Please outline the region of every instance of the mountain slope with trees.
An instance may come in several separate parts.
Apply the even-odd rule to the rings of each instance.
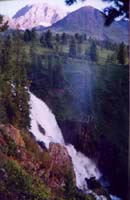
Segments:
[[[1,152],[1,156],[6,157],[4,166],[5,174],[2,174],[9,177],[12,174],[10,182],[2,182],[1,193],[3,196],[3,191],[7,191],[13,195],[14,190],[12,182],[18,182],[18,186],[16,191],[16,198],[20,193],[20,183],[24,188],[26,193],[32,196],[27,198],[37,199],[44,198],[46,194],[43,188],[38,190],[39,184],[33,184],[32,176],[35,166],[36,161],[36,153],[40,147],[33,148],[37,145],[35,141],[30,144],[32,140],[28,130],[30,124],[29,119],[29,102],[28,89],[47,103],[55,115],[58,121],[61,121],[61,128],[69,141],[71,140],[77,149],[94,159],[110,184],[110,191],[114,194],[118,195],[126,200],[127,192],[127,169],[128,145],[128,47],[125,43],[114,44],[107,40],[104,41],[87,38],[87,34],[83,34],[79,33],[69,34],[65,32],[61,33],[54,33],[50,30],[45,31],[37,35],[36,29],[23,31],[14,31],[9,35],[0,35],[1,39],[0,45],[1,49],[0,64],[0,94],[1,112],[0,121],[4,126],[4,131],[2,124],[0,142]],[[12,140],[8,136],[8,130],[13,126],[20,129],[20,134],[26,144],[25,153],[25,158],[30,154],[30,150],[34,155],[24,162],[25,166],[23,166],[17,157],[19,150]],[[81,193],[73,193],[73,183],[72,189],[68,183],[62,191],[56,191],[56,198],[67,199],[69,193],[71,198],[80,199],[94,199],[94,196],[85,196]],[[27,176],[26,168],[30,159],[34,161],[30,170],[31,178]],[[50,164],[48,152],[44,160],[41,167],[45,164],[46,169]],[[40,183],[43,187],[47,186],[49,193],[50,186],[46,185],[46,177],[44,177]],[[51,199],[52,194],[48,193],[45,199]],[[25,182],[25,177],[29,180],[29,184]],[[68,192],[64,197],[64,189]],[[54,169],[54,176],[58,174]],[[16,175],[15,171],[18,172],[18,178]],[[66,179],[70,180],[68,174]],[[10,186],[8,191],[6,186]],[[24,199],[23,194],[20,197]],[[78,138],[78,143],[75,139]],[[45,148],[44,153],[46,154]]]
[[[105,16],[106,20],[105,21],[105,25],[109,25],[108,26],[116,19],[114,18],[121,17],[124,19],[128,19],[129,17],[129,0],[102,0],[102,1],[112,3],[109,6],[104,9]],[[79,0],[65,0],[66,4],[70,6],[78,1]],[[82,3],[85,0],[81,0]]]
[[[111,40],[109,41],[120,43],[120,41],[127,43],[128,43],[128,21],[113,22],[109,27],[104,26],[105,21],[105,17],[103,13],[100,11],[92,7],[89,6],[83,7],[71,13],[64,18],[53,25],[52,24],[51,30],[58,32],[65,32],[72,33],[76,32],[81,33],[86,33],[88,38],[89,37],[95,38],[99,40]],[[123,25],[126,24],[126,26]]]

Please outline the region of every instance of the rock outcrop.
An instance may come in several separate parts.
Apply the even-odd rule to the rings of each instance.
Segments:
[[[50,143],[48,151],[46,148],[42,148],[35,140],[35,139],[32,135],[27,132],[26,133],[22,133],[12,125],[11,124],[7,124],[5,125],[1,124],[0,127],[0,151],[1,155],[5,155],[5,159],[7,158],[11,159],[16,160],[23,169],[33,176],[39,177],[41,181],[45,182],[49,188],[51,188],[54,192],[59,190],[65,186],[67,176],[71,173],[73,183],[76,187],[76,181],[75,174],[71,158],[68,153],[67,149],[63,146],[59,144],[54,143]],[[3,173],[3,168],[0,172],[1,173]]]
[[[17,27],[18,25],[20,29],[30,29],[39,26],[47,27],[51,25],[66,16],[67,12],[59,8],[56,8],[47,4],[48,3],[35,3],[37,4],[27,5],[19,10],[15,15],[13,18],[14,23]]]
[[[58,121],[59,125],[61,129],[66,143],[68,143],[73,144],[78,151],[80,151],[89,157],[95,157],[96,151],[97,151],[96,146],[94,142],[93,136],[94,128],[94,122],[89,121],[91,122],[86,123],[75,121],[66,120],[64,121]]]
[[[87,183],[88,187],[88,189],[92,190],[95,194],[99,196],[103,196],[107,198],[107,200],[111,200],[111,198],[107,190],[103,187],[99,181],[94,178],[96,177],[92,177],[89,179],[86,178]]]
[[[23,147],[25,147],[25,144],[20,132],[20,131],[10,124],[6,124],[8,125],[0,125],[0,129],[6,133],[6,135],[8,135],[11,139],[12,137],[12,139],[16,144],[17,145]]]
[[[51,143],[50,142],[49,150],[49,154],[51,159],[51,163],[49,168],[48,171],[49,178],[48,181],[49,185],[53,188],[60,188],[65,185],[66,177],[69,173],[72,174],[72,178],[75,185],[76,185],[76,182],[75,175],[71,158],[68,153],[67,149],[63,146],[59,144]]]

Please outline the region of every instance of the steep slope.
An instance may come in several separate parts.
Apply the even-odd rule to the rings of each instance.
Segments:
[[[67,13],[63,10],[59,8],[56,8],[51,6],[46,3],[38,3],[31,5],[27,5],[19,10],[15,15],[13,18],[14,22],[17,27],[17,25],[22,29],[29,29],[34,27],[39,26],[41,25],[46,27],[51,25],[66,16]]]
[[[38,143],[35,141],[35,136],[37,140],[37,130],[41,131],[40,125],[45,130],[45,134],[39,133],[44,136],[44,139],[47,137],[51,142],[53,138],[57,137],[57,142],[61,133],[57,134],[57,129],[59,129],[54,116],[44,102],[43,102],[32,94],[31,95],[31,101],[32,105],[31,112],[31,117],[34,112],[36,114],[34,119],[37,123],[37,127],[34,128],[34,124],[32,121],[32,126],[34,137],[26,130],[20,130],[16,128],[10,124],[0,124],[0,200],[11,200],[15,199],[26,200],[24,199],[33,200],[35,199],[40,200],[53,200],[62,199],[60,200],[69,199],[73,195],[75,200],[93,200],[93,199],[97,200],[102,199],[111,200],[108,193],[99,183],[94,177],[89,179],[92,175],[99,176],[97,169],[92,161],[91,161],[80,153],[76,152],[76,151],[71,145],[67,146],[57,143],[50,142],[48,149],[44,147],[42,142],[46,142],[45,140]],[[95,184],[94,188],[86,194],[76,189],[76,185],[77,173],[75,178],[75,172],[79,173],[78,179],[87,178],[88,184],[90,181],[90,185]],[[39,108],[41,108],[41,112],[35,110],[35,104]],[[54,131],[48,127],[52,125]],[[39,123],[39,119],[43,119],[43,121]],[[82,177],[83,173],[85,177]],[[78,168],[74,169],[78,166]]]
[[[37,140],[44,142],[46,147],[49,148],[51,143],[54,142],[54,143],[58,143],[63,146],[67,149],[72,159],[75,171],[77,183],[77,186],[83,190],[87,189],[86,180],[85,182],[85,177],[90,178],[91,178],[91,176],[97,177],[95,178],[98,179],[102,176],[101,175],[97,167],[93,161],[81,153],[76,151],[76,149],[71,145],[65,145],[64,139],[62,135],[62,133],[58,125],[54,115],[44,102],[39,99],[34,95],[31,92],[30,97],[30,104],[31,110],[30,114],[31,122],[31,131],[35,136]],[[40,129],[44,130],[45,134],[43,135]]]
[[[90,6],[85,6],[87,7],[83,7],[69,14],[63,19],[52,25],[51,29],[54,31],[59,32],[79,32],[86,33],[88,37],[92,37],[101,40],[110,39],[111,41],[118,42],[122,41],[127,42],[128,42],[128,25],[127,21],[119,22],[115,22],[109,27],[105,27],[104,24],[104,14],[98,10]]]
[[[66,177],[70,171],[71,173],[72,182],[75,186],[75,176],[73,168],[72,161],[66,149],[62,145],[58,144],[51,143],[48,150],[44,148],[42,148],[37,144],[35,140],[29,132],[24,132],[15,128],[15,127],[10,124],[5,124],[7,125],[0,124],[0,200],[11,200],[15,199],[26,200],[32,200],[36,199],[39,200],[43,199],[50,200],[58,199],[56,195],[61,196],[60,192],[56,193],[65,185]]]

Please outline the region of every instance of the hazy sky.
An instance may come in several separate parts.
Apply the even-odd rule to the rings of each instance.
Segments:
[[[74,10],[82,6],[89,5],[90,5],[101,10],[106,6],[106,3],[103,3],[102,0],[87,0],[83,3],[84,2],[80,3],[77,3],[72,6],[66,6],[64,2],[64,0],[14,0],[8,1],[8,0],[6,1],[0,1],[0,14],[8,15],[8,16],[12,17],[19,9],[28,4],[39,2],[46,2],[51,5],[54,5],[59,7],[59,6],[70,11]]]

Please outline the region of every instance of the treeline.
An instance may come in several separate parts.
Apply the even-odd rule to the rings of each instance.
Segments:
[[[64,65],[68,58],[75,59],[83,59],[87,61],[98,63],[100,58],[100,51],[105,48],[110,50],[114,52],[107,56],[106,63],[111,64],[118,64],[122,65],[127,64],[128,60],[128,48],[123,42],[119,45],[116,44],[115,46],[107,41],[106,42],[93,40],[95,39],[87,38],[87,34],[78,34],[72,35],[64,33],[60,34],[54,34],[49,30],[40,34],[37,33],[35,29],[30,30],[26,30],[24,33],[19,31],[15,31],[9,36],[1,36],[0,47],[0,123],[9,123],[22,127],[29,128],[29,99],[28,88],[31,83],[31,88],[39,97],[44,98],[48,93],[52,95],[51,91],[60,90],[65,90],[66,86],[66,79],[64,71]],[[37,51],[40,49],[40,53]]]
[[[20,128],[29,128],[30,124],[29,113],[29,100],[28,87],[28,83],[26,69],[25,64],[26,66],[26,56],[23,44],[23,41],[20,39],[18,31],[16,34],[15,32],[15,40],[8,36],[9,37],[2,38],[2,40],[0,40],[0,123],[9,123],[14,125]]]
[[[47,94],[51,91],[63,89],[65,86],[65,79],[63,69],[63,61],[61,57],[60,59],[60,56],[54,54],[50,55],[42,56],[38,55],[34,52],[31,52],[30,56],[32,57],[30,65],[28,72],[28,77],[30,81],[31,79],[31,85],[30,87],[32,91],[40,97],[44,99]]]
[[[100,52],[104,49],[112,51],[113,53],[107,56],[106,63],[111,63],[124,64],[128,63],[128,46],[123,43],[119,44],[113,43],[112,42],[107,40],[105,41],[98,41],[89,37],[88,39],[87,34],[83,34],[75,33],[74,35],[68,34],[64,32],[60,34],[58,33],[55,34],[50,31],[52,30],[48,30],[42,33],[43,34],[38,34],[36,30],[32,29],[33,30],[25,30],[23,37],[24,41],[27,42],[38,41],[43,48],[47,48],[51,49],[60,54],[65,53],[66,53],[68,57],[74,58],[85,59],[89,61],[96,62],[96,63],[99,61],[100,57]]]

